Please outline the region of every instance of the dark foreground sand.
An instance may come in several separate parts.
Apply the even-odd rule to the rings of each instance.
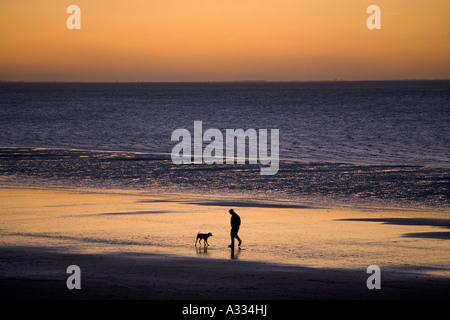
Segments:
[[[366,285],[368,275],[365,270],[346,270],[299,267],[247,261],[195,258],[189,258],[141,253],[83,254],[63,253],[47,248],[0,247],[0,299],[45,299],[58,300],[62,299],[105,300],[115,299],[126,300],[292,300],[302,299],[339,300],[381,299],[385,300],[398,299],[450,299],[450,284],[447,278],[409,272],[391,271],[382,271],[381,290],[369,290]],[[67,266],[77,264],[81,270],[81,290],[69,290],[66,285],[66,281],[69,276],[66,272]]]

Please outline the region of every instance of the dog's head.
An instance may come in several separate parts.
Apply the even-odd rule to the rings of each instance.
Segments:
[[[208,235],[207,233],[208,237],[213,236],[212,233],[208,233]]]

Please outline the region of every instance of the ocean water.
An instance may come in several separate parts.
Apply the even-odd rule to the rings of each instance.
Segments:
[[[438,208],[448,210],[450,190],[450,81],[381,81],[377,82],[325,82],[303,83],[239,82],[233,83],[0,83],[0,183],[4,185],[25,184],[44,186],[94,187],[219,194],[277,199],[284,198],[307,202],[347,205]],[[194,121],[203,121],[203,130],[214,128],[224,131],[228,129],[279,129],[281,167],[275,176],[260,176],[259,165],[248,164],[198,165],[174,165],[169,155],[177,142],[170,141],[173,130],[184,128],[193,133]]]

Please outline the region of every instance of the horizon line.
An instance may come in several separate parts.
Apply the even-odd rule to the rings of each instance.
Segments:
[[[318,80],[266,80],[262,79],[260,80],[256,79],[252,80],[251,79],[245,80],[191,80],[155,81],[140,80],[128,81],[117,80],[109,81],[93,81],[75,80],[71,81],[57,80],[52,81],[46,80],[0,80],[0,83],[100,83],[138,83],[206,83],[305,83],[328,82],[384,82],[427,81],[450,81],[450,78],[413,78],[411,79],[407,78],[405,79],[371,79],[373,80],[366,79],[352,80],[340,79]]]

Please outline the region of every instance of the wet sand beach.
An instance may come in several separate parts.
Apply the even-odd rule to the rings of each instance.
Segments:
[[[419,273],[415,270],[382,272],[382,284],[380,290],[370,290],[365,286],[368,275],[363,269],[343,269],[313,268],[247,261],[235,261],[220,259],[201,260],[192,258],[136,253],[84,254],[57,252],[47,248],[1,247],[2,262],[1,299],[54,300],[78,299],[87,300],[236,300],[360,300],[382,299],[408,300],[449,299],[449,279]],[[81,267],[81,290],[70,290],[66,288],[67,267],[73,263]]]
[[[77,299],[210,300],[237,299],[241,300],[346,299],[448,299],[450,294],[450,244],[448,240],[449,221],[444,211],[428,212],[409,210],[363,210],[352,208],[324,208],[286,201],[261,201],[224,197],[209,197],[186,194],[156,194],[124,190],[77,189],[22,187],[2,187],[0,191],[1,227],[0,295],[2,299]],[[242,247],[233,251],[229,248],[229,213],[230,206],[241,216],[242,224],[239,234],[243,241]],[[81,290],[69,290],[65,284],[69,275],[65,272],[69,265],[78,265],[81,271]],[[381,271],[381,289],[368,290],[366,283],[369,275],[366,270],[369,265],[378,265]],[[212,232],[208,248],[194,245],[196,232]]]

